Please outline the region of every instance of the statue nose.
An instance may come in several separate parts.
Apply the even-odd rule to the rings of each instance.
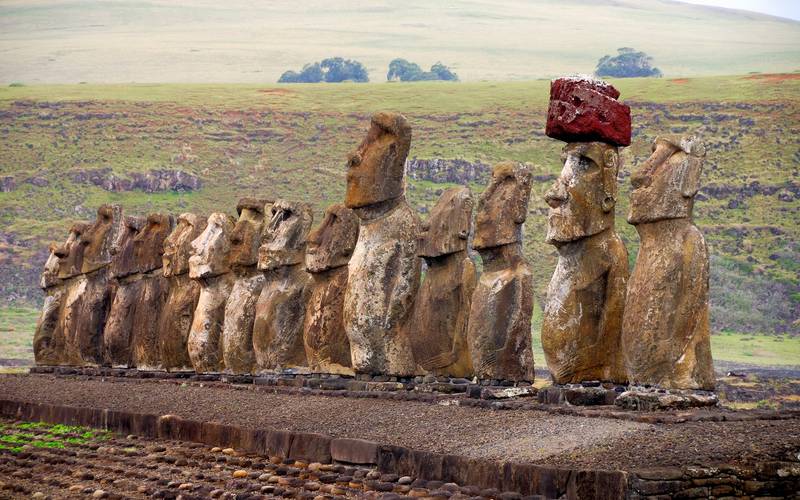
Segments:
[[[552,208],[558,208],[566,202],[568,198],[568,194],[562,182],[558,181],[545,193],[545,200],[548,205]]]

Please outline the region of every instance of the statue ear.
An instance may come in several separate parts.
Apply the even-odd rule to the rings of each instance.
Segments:
[[[698,191],[700,186],[700,177],[703,159],[699,157],[687,154],[680,168],[681,172],[680,187],[682,196],[688,198],[694,197]]]
[[[603,153],[602,177],[604,196],[602,203],[602,210],[607,213],[613,210],[616,203],[617,187],[617,177],[619,165],[619,157],[616,151],[609,149]]]

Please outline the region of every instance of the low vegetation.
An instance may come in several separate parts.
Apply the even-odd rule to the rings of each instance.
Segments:
[[[0,451],[21,452],[27,446],[37,448],[49,448],[62,449],[71,444],[81,445],[97,440],[104,440],[110,438],[110,432],[79,426],[72,426],[60,424],[50,424],[42,422],[30,422],[8,423],[0,422]]]
[[[653,57],[629,47],[618,48],[618,53],[616,56],[606,55],[599,60],[595,73],[599,77],[622,78],[649,77],[661,77],[662,73],[659,69],[652,66]]]
[[[432,65],[430,71],[423,71],[419,65],[398,57],[390,62],[387,77],[387,81],[402,81],[406,82],[417,81],[431,81],[435,80],[452,81],[458,81],[458,76],[450,68],[439,62]]]
[[[369,80],[367,71],[363,64],[354,60],[344,59],[340,57],[334,57],[317,62],[305,65],[299,73],[291,70],[282,74],[277,83],[338,83],[347,81],[354,82],[368,82]]]

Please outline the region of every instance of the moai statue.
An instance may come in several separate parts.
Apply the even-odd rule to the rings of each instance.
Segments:
[[[473,372],[471,357],[467,340],[470,306],[477,279],[475,266],[468,254],[468,241],[471,231],[474,200],[468,187],[454,187],[444,191],[427,220],[423,224],[418,240],[418,256],[426,260],[427,270],[414,304],[412,319],[408,322],[415,361],[421,371],[437,375],[460,377],[472,376]]]
[[[59,277],[59,258],[56,253],[57,245],[53,243],[49,247],[49,255],[45,263],[40,280],[40,285],[45,295],[42,311],[37,321],[33,343],[34,357],[36,365],[57,365],[61,354],[57,345],[56,337],[59,321],[59,315],[65,292],[65,281]]]
[[[225,306],[232,287],[233,281],[228,260],[230,249],[230,238],[235,222],[231,217],[223,213],[212,213],[208,218],[206,227],[200,236],[191,242],[193,254],[189,260],[189,276],[200,283],[201,290],[190,330],[187,346],[189,357],[196,372],[219,372],[224,368],[222,354],[221,338],[224,321]]]
[[[54,353],[56,363],[64,365],[79,364],[69,349],[70,338],[68,333],[77,329],[80,301],[86,286],[86,279],[81,272],[85,246],[82,241],[89,227],[89,223],[75,223],[70,229],[70,233],[66,241],[54,249],[54,253],[58,260],[58,269],[57,278],[63,281],[64,290],[58,306],[57,321],[48,344],[50,351]],[[39,335],[43,342],[48,333],[43,329]]]
[[[191,243],[206,229],[206,218],[190,213],[183,213],[177,219],[176,227],[164,241],[164,252],[162,256],[162,268],[164,277],[169,280],[169,293],[158,319],[158,335],[159,355],[162,367],[168,370],[185,371],[193,368],[188,352],[188,338],[201,289],[199,281],[189,277],[189,260],[192,253]]]
[[[352,368],[358,373],[406,376],[416,372],[411,345],[407,331],[403,327],[409,316],[419,285],[421,261],[417,255],[417,239],[420,224],[418,217],[405,201],[405,162],[411,145],[411,128],[404,116],[394,113],[383,112],[373,115],[367,136],[349,160],[345,205],[355,211],[361,222],[356,247],[348,265],[349,276],[344,299],[344,323],[351,347]]]
[[[527,216],[533,173],[524,165],[513,162],[503,162],[494,166],[489,186],[480,196],[476,218],[476,226],[473,247],[480,253],[484,268],[472,297],[468,328],[468,342],[475,374],[479,379],[502,380],[517,382],[534,380],[534,364],[531,343],[531,319],[534,305],[532,272],[522,252],[522,228]]]
[[[132,333],[131,351],[133,364],[140,370],[152,370],[161,369],[158,324],[158,319],[167,301],[169,282],[162,272],[164,246],[164,242],[174,227],[174,219],[171,215],[156,213],[148,215],[145,225],[134,239],[135,262],[141,277],[141,283],[136,310],[138,321],[134,322]],[[141,320],[144,318],[151,318],[151,320]]]
[[[256,305],[253,332],[253,344],[258,372],[267,372],[307,366],[303,342],[303,325],[309,289],[308,285],[310,278],[305,270],[304,261],[307,239],[313,220],[313,215],[309,204],[276,200],[271,209],[271,216],[258,256],[258,269],[265,272],[265,281]]]
[[[123,216],[122,227],[111,247],[112,260],[109,269],[112,291],[112,300],[103,335],[103,357],[105,363],[115,367],[129,367],[131,363],[130,345],[132,337],[131,332],[134,324],[137,320],[136,309],[140,294],[141,276],[139,272],[134,253],[134,239],[144,226],[146,221],[143,217]]]
[[[305,259],[306,271],[311,274],[312,279],[304,324],[304,345],[309,368],[314,372],[334,373],[352,375],[350,344],[344,327],[343,318],[344,295],[348,277],[348,263],[356,244],[359,228],[358,218],[353,211],[340,204],[334,204],[326,210],[324,219],[319,227],[309,235]]]
[[[226,304],[222,342],[224,363],[227,371],[239,374],[251,373],[255,365],[255,356],[253,348],[253,327],[256,309],[256,304],[265,281],[264,273],[257,269],[258,253],[264,230],[266,200],[244,198],[239,201],[237,208],[239,218],[231,234],[231,249],[229,260],[234,278],[234,283]]]
[[[632,175],[631,203],[628,222],[636,227],[641,242],[634,271],[629,281],[622,327],[622,345],[627,373],[631,383],[656,385],[663,388],[714,390],[715,380],[710,346],[708,289],[709,285],[709,264],[707,248],[702,234],[692,221],[694,197],[699,189],[701,171],[705,156],[705,146],[694,137],[660,138],[655,139],[652,156]]]
[[[549,206],[547,242],[555,246],[559,255],[556,268],[548,288],[541,337],[546,360],[554,382],[560,384],[597,380],[621,383],[626,381],[622,360],[620,341],[628,268],[627,251],[614,229],[614,210],[616,202],[619,161],[618,146],[630,144],[630,109],[616,100],[620,93],[604,82],[587,77],[554,80],[551,87],[551,101],[547,125],[548,136],[569,142],[562,152],[563,168],[560,176],[546,194],[545,199]]]
[[[122,208],[118,205],[102,205],[97,212],[97,218],[87,229],[83,236],[82,242],[84,246],[81,271],[86,281],[78,301],[76,321],[66,333],[68,337],[67,350],[71,364],[82,365],[98,365],[103,363],[103,346],[102,337],[111,301],[111,289],[109,281],[108,269],[112,259],[111,249],[114,241],[118,238],[118,233],[122,228]]]

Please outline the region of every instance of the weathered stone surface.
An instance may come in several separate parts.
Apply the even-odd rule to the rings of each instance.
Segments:
[[[303,342],[303,324],[307,299],[309,275],[305,272],[304,260],[307,238],[314,217],[308,204],[277,200],[271,209],[271,219],[265,233],[264,242],[259,249],[258,269],[264,271],[266,279],[256,304],[253,332],[253,344],[258,372],[306,366],[306,359]]]
[[[131,355],[133,365],[142,370],[161,369],[158,335],[158,319],[167,300],[169,281],[163,274],[162,268],[164,248],[164,242],[174,228],[174,218],[170,215],[154,213],[148,215],[146,224],[134,239],[135,258],[141,281],[135,314],[139,321],[134,321],[131,333]],[[140,318],[153,318],[149,322]]]
[[[266,200],[246,198],[240,200],[237,206],[239,217],[231,235],[231,248],[230,261],[234,278],[234,283],[226,305],[222,341],[223,355],[226,371],[242,374],[253,372],[255,362],[252,334],[257,301],[260,295],[265,279],[263,272],[257,269],[258,253],[264,232]]]
[[[379,112],[372,116],[370,128],[365,138],[348,160],[347,187],[345,198],[345,205],[350,208],[365,207],[401,197],[405,191],[404,175],[405,171],[405,162],[411,145],[411,128],[403,115],[387,112]]]
[[[630,108],[616,100],[620,93],[612,86],[604,81],[585,76],[560,78],[552,81],[551,86],[550,103],[546,126],[546,135],[567,142],[587,142],[598,141],[620,146],[629,146],[631,141],[631,125]]]
[[[158,341],[161,363],[165,369],[184,370],[191,369],[192,365],[188,353],[188,338],[201,288],[199,281],[189,278],[189,259],[192,253],[191,244],[206,228],[206,219],[191,213],[184,213],[178,217],[176,226],[164,242],[164,252],[162,256],[163,274],[169,281],[169,293],[158,320]]]
[[[122,226],[111,248],[112,259],[109,269],[109,274],[112,279],[118,279],[134,273],[138,271],[135,258],[134,243],[134,239],[138,233],[142,230],[146,222],[143,217],[131,216],[123,216]]]
[[[532,274],[522,252],[521,241],[531,187],[531,171],[523,165],[505,161],[494,166],[490,183],[480,198],[476,220],[476,231],[473,246],[482,256],[483,270],[472,297],[467,335],[475,375],[480,378],[519,381],[533,381],[533,358],[530,332],[533,307],[533,281]]]
[[[221,340],[224,318],[225,307],[232,285],[232,278],[228,261],[230,249],[230,236],[235,222],[225,213],[213,213],[209,216],[205,230],[191,243],[193,255],[189,258],[189,277],[199,281],[201,289],[190,330],[187,346],[190,359],[195,370],[199,373],[220,371],[223,367]]]
[[[105,326],[103,336],[103,350],[104,362],[114,367],[132,367],[132,358],[130,350],[134,323],[138,321],[136,315],[137,305],[140,298],[142,283],[141,276],[138,272],[118,279],[112,285],[112,299],[108,317]]]
[[[169,284],[170,282],[159,269],[142,274],[141,286],[136,307],[136,316],[138,320],[134,322],[132,332],[131,351],[133,365],[140,370],[153,370],[162,368],[160,361],[160,351],[158,339],[158,318],[167,301]]]
[[[135,258],[137,263],[137,269],[139,272],[146,273],[157,269],[161,269],[163,265],[164,243],[166,239],[171,233],[175,225],[175,220],[171,215],[158,213],[152,213],[148,215],[146,223],[143,229],[138,233],[134,239]]]
[[[342,205],[336,204],[327,208],[322,224],[309,234],[305,260],[306,270],[312,277],[305,317],[303,338],[308,366],[313,371],[344,374],[352,374],[350,346],[343,322],[344,295],[348,279],[348,270],[347,265],[354,249],[358,237],[359,221],[354,212]]]
[[[614,404],[622,408],[630,410],[647,411],[684,409],[700,407],[709,407],[716,406],[719,402],[717,395],[709,392],[704,393],[687,391],[660,392],[656,390],[635,387],[622,393],[615,399]]]
[[[471,232],[472,212],[474,201],[468,187],[456,187],[445,190],[421,230],[418,241],[418,255],[426,260],[428,268],[415,302],[411,319],[408,324],[408,335],[411,340],[415,362],[421,370],[438,375],[465,377],[472,375],[472,365],[467,339],[467,329],[472,295],[476,285],[477,277],[474,264],[467,253],[467,240]]]
[[[127,367],[131,365],[130,345],[133,325],[136,320],[136,305],[139,299],[140,287],[140,278],[135,253],[134,239],[144,227],[146,223],[146,218],[132,216],[123,216],[122,226],[111,248],[112,259],[109,269],[109,275],[112,280],[112,301],[103,334],[103,354],[104,362],[116,367]]]
[[[616,147],[598,142],[568,144],[564,149],[564,167],[559,178],[544,197],[549,206],[547,241],[557,247],[559,259],[548,289],[542,329],[542,342],[548,366],[554,381],[559,384],[580,382],[586,380],[602,380],[622,383],[626,380],[622,360],[620,341],[628,268],[627,251],[614,229],[614,213],[618,156]]]
[[[58,363],[60,355],[56,342],[56,337],[59,321],[59,314],[65,290],[65,282],[58,277],[59,271],[59,258],[56,254],[57,244],[51,244],[49,248],[50,252],[45,264],[40,281],[40,285],[45,295],[43,307],[37,322],[34,336],[33,345],[35,363],[39,365],[54,365]]]
[[[103,205],[98,208],[96,220],[86,230],[81,241],[84,246],[81,271],[85,276],[85,283],[72,305],[76,313],[75,320],[65,332],[67,333],[66,351],[71,364],[82,365],[95,365],[103,363],[103,353],[102,338],[111,301],[111,290],[109,285],[108,268],[112,258],[111,248],[122,228],[122,208],[118,205]]]
[[[693,137],[678,138],[659,138],[654,142],[652,155],[632,177],[631,205],[628,221],[636,227],[641,243],[635,267],[628,285],[622,334],[622,343],[627,374],[631,381],[638,384],[650,384],[673,389],[714,389],[715,381],[710,345],[708,288],[709,284],[709,264],[707,248],[702,234],[692,222],[693,199],[699,188],[699,180],[705,153],[703,145]]]
[[[418,218],[405,201],[404,192],[404,165],[411,142],[411,127],[402,115],[391,113],[378,113],[373,116],[369,132],[357,151],[350,157],[347,177],[346,206],[355,210],[361,222],[357,244],[348,266],[349,277],[344,302],[344,323],[350,343],[353,369],[359,373],[379,373],[397,375],[409,375],[416,371],[409,339],[402,328],[409,315],[419,284],[421,265],[417,252]]]

